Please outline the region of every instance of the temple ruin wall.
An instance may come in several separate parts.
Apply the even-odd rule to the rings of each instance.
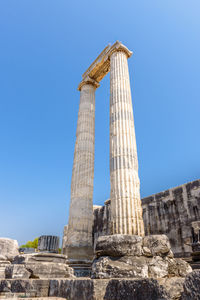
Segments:
[[[192,232],[191,225],[192,222],[200,220],[200,180],[196,180],[182,185],[150,196],[142,199],[143,215],[145,230],[145,235],[156,234],[165,234],[169,237],[173,252],[178,257],[185,257],[190,255],[191,251]],[[94,206],[93,242],[95,243],[98,236],[103,235],[110,235],[110,202],[108,199],[103,206]]]

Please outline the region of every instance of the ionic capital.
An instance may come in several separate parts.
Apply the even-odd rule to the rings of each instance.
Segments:
[[[117,52],[121,52],[120,51],[125,53],[127,57],[127,58],[132,57],[130,56],[134,53],[131,51],[125,46],[120,42],[118,41],[116,41],[112,46],[109,51],[109,58],[113,53]]]
[[[95,87],[96,88],[98,88],[100,85],[96,80],[92,79],[88,76],[87,77],[83,79],[80,83],[78,87],[78,90],[81,91],[82,87],[85,85],[91,85]]]

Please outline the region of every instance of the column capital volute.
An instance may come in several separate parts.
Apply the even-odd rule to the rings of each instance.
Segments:
[[[78,90],[81,91],[82,87],[85,85],[91,85],[95,87],[96,88],[98,88],[100,85],[97,81],[93,79],[88,76],[82,80],[78,86]]]
[[[109,51],[109,58],[113,53],[118,52],[124,52],[126,54],[127,58],[131,57],[133,53],[132,51],[131,51],[125,46],[120,42],[118,41],[116,41],[111,47]]]

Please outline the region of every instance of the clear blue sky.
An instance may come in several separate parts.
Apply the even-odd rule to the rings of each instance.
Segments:
[[[200,1],[170,0],[108,0],[94,1],[38,0],[0,0],[0,236],[16,238],[21,244],[42,234],[51,234],[62,235],[63,226],[67,224],[70,198],[70,187],[79,99],[78,84],[84,71],[109,42],[122,41],[134,54],[129,60],[129,65],[139,160],[139,173],[141,181],[141,193],[142,197],[200,178],[200,140],[199,136],[200,118]],[[109,75],[101,82],[101,86],[96,93],[96,126],[94,203],[101,205],[109,196],[110,185],[109,180]]]

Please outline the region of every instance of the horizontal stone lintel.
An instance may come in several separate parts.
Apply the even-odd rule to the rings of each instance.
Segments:
[[[125,53],[128,59],[132,54],[132,52],[125,46],[121,43],[122,42],[117,41],[111,46],[111,44],[110,44],[104,48],[104,49],[89,67],[83,74],[81,83],[79,85],[78,90],[81,90],[82,86],[89,81],[88,79],[94,80],[95,81],[97,86],[100,81],[105,77],[110,70],[110,57],[114,52],[118,52],[121,51]]]

